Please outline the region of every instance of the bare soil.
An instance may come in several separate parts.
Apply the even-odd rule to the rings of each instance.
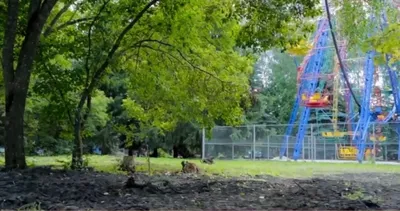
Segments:
[[[205,210],[263,210],[267,209],[334,210],[400,209],[400,175],[371,173],[363,174],[324,176],[307,179],[286,179],[268,176],[229,178],[186,175],[159,175],[150,177],[145,175],[135,175],[137,187],[132,188],[125,187],[129,176],[87,171],[85,172],[57,170],[52,170],[48,168],[35,168],[22,171],[6,172],[0,172],[0,210],[15,210],[27,205],[40,204],[40,208],[44,210]]]

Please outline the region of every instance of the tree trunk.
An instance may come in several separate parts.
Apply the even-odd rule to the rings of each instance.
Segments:
[[[126,171],[131,173],[135,173],[135,167],[134,156],[124,156],[123,159],[122,163],[120,164],[120,168],[122,171]]]
[[[79,169],[83,167],[83,143],[81,135],[81,122],[79,117],[79,121],[77,117],[76,118],[74,126],[74,145],[72,155],[72,159],[71,168],[74,169]]]
[[[6,103],[5,134],[5,155],[7,168],[26,168],[24,148],[24,133],[23,124],[25,107],[32,67],[39,43],[40,36],[44,25],[57,0],[47,0],[40,5],[41,1],[31,1],[29,6],[28,15],[28,23],[26,27],[26,34],[24,38],[19,52],[16,52],[14,47],[16,40],[18,20],[18,16],[20,8],[19,1],[8,1],[7,10],[7,18],[4,35],[2,54],[2,61],[4,81],[5,85]],[[17,56],[17,65],[16,70],[14,67],[16,54]]]
[[[81,118],[83,107],[88,96],[88,90],[86,89],[83,93],[75,113],[74,134],[74,146],[72,156],[71,168],[74,169],[79,169],[83,167],[83,143],[81,133],[81,127],[83,126],[82,121],[82,116]]]
[[[24,146],[24,132],[23,125],[25,106],[27,95],[27,87],[23,90],[19,89],[17,93],[12,94],[5,100],[8,101],[12,100],[13,101],[6,104],[11,105],[6,109],[5,126],[5,152],[6,168],[10,169],[14,169],[18,168],[21,169],[26,168],[26,164]]]

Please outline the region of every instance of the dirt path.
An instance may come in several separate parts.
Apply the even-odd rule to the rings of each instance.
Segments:
[[[225,178],[195,177],[187,175],[159,176],[148,177],[144,175],[135,176],[138,183],[145,184],[150,181],[151,185],[141,188],[124,188],[127,176],[92,172],[57,171],[39,168],[18,172],[0,172],[0,209],[16,209],[27,204],[40,203],[40,208],[46,210],[100,210],[158,210],[175,209],[184,210],[203,209],[214,210],[227,209],[231,210],[290,209],[298,209],[307,210],[314,209],[355,210],[378,209],[400,209],[400,176],[371,174],[365,175],[336,175],[331,178],[318,178],[303,180],[284,179],[266,176],[261,176],[249,178]],[[365,179],[363,183],[356,181],[361,177]]]

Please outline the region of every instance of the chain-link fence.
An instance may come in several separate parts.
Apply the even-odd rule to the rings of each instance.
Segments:
[[[360,130],[361,126],[356,124],[309,124],[305,127],[299,128],[299,125],[252,125],[236,127],[220,126],[213,128],[209,134],[204,129],[203,134],[203,157],[213,157],[221,159],[276,159],[287,158],[292,159],[296,145],[301,145],[300,160],[356,160],[357,152],[357,142],[364,137],[365,141],[365,160],[371,159],[385,161],[398,161],[400,124],[391,124],[387,123],[383,124],[371,123],[366,126],[366,130]],[[299,135],[302,131],[304,138]],[[287,132],[291,128],[292,133]],[[284,134],[292,134],[287,136]]]

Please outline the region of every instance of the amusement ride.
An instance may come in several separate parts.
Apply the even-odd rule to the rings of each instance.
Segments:
[[[319,20],[315,34],[307,52],[302,61],[297,68],[297,93],[280,151],[280,157],[286,156],[290,157],[288,149],[289,138],[296,136],[292,158],[297,161],[301,157],[305,136],[313,136],[319,142],[324,141],[333,142],[348,149],[353,149],[353,154],[343,155],[342,159],[355,159],[361,162],[365,159],[365,154],[374,153],[380,150],[380,145],[388,140],[388,137],[396,137],[398,145],[398,153],[400,149],[400,122],[396,119],[400,114],[400,106],[399,77],[393,65],[388,63],[381,65],[376,64],[373,59],[379,54],[372,50],[365,53],[357,50],[347,48],[347,41],[339,36],[337,40],[334,28],[334,24],[330,17],[329,6],[325,0],[325,10],[327,17]],[[385,11],[378,17],[371,17],[379,20],[381,31],[388,25]],[[396,0],[390,3],[398,8],[400,3]],[[291,49],[291,53],[295,54],[297,49]],[[384,55],[389,61],[390,55]],[[400,160],[399,152],[396,159]]]

